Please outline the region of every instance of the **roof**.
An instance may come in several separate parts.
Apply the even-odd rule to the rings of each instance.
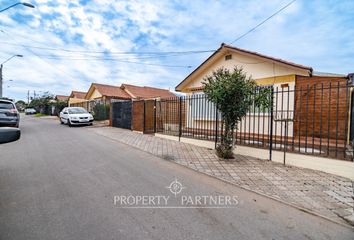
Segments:
[[[132,98],[138,98],[142,99],[151,98],[167,98],[176,97],[176,95],[166,89],[157,88],[153,87],[142,86],[138,86],[127,84],[122,84],[120,88],[124,90],[129,94],[130,94]]]
[[[124,90],[117,86],[109,85],[104,84],[92,83],[89,90],[86,95],[85,98],[86,98],[88,93],[89,93],[91,88],[93,87],[98,90],[99,93],[103,96],[109,97],[113,97],[125,99],[131,99],[131,96],[124,91]]]
[[[314,76],[325,77],[347,77],[347,75],[334,73],[320,72],[314,71],[312,75]]]
[[[269,56],[256,52],[243,49],[222,43],[219,49],[218,49],[201,64],[192,72],[181,82],[175,87],[176,91],[180,91],[177,89],[190,77],[195,73],[205,64],[211,59],[223,50],[230,50],[239,52],[255,56],[269,60],[275,62],[282,64],[283,64],[296,68],[309,71],[311,74],[313,70],[312,67],[302,65],[298,64],[278,58],[273,57]]]
[[[71,97],[75,98],[84,99],[86,94],[86,92],[74,91],[72,91],[70,95],[70,99]]]
[[[68,101],[69,96],[61,95],[56,95],[55,98],[56,100],[63,101]]]

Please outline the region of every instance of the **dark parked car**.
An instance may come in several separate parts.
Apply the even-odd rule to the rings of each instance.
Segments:
[[[2,99],[0,99],[0,126],[6,126],[15,127],[19,127],[20,117],[19,113],[16,108],[15,104],[11,101]]]

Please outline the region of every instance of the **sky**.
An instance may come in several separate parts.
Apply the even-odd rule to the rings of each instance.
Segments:
[[[24,0],[34,5],[34,9],[20,5],[0,13],[0,62],[4,61],[15,54],[22,54],[24,58],[14,58],[4,64],[3,70],[4,86],[4,96],[16,99],[27,99],[27,92],[41,94],[48,92],[55,94],[69,95],[72,90],[87,91],[92,82],[116,85],[124,83],[166,88],[171,90],[199,65],[224,42],[230,43],[287,4],[290,0],[144,0]],[[314,0],[298,0],[251,33],[232,44],[235,46],[312,67],[317,71],[346,74],[354,71],[354,1]],[[18,1],[0,0],[0,10]]]

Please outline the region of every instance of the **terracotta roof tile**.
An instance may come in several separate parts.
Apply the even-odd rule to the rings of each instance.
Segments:
[[[127,90],[127,92],[132,94],[134,98],[140,98],[144,99],[151,98],[167,98],[176,97],[176,95],[169,91],[170,90],[152,87],[142,86],[144,87],[127,84],[122,84],[121,87],[122,89]]]
[[[129,95],[123,90],[120,87],[116,86],[109,85],[103,84],[93,83],[92,86],[93,86],[104,96],[111,97],[115,97],[127,99],[131,99],[131,96]]]
[[[56,95],[55,99],[61,101],[67,101],[69,97],[70,96],[60,95]]]
[[[74,91],[73,90],[70,96],[71,97],[77,98],[80,99],[84,99],[86,94],[86,92]]]

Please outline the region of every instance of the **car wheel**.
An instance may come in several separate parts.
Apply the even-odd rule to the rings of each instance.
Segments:
[[[64,124],[64,123],[60,117],[60,124]]]

